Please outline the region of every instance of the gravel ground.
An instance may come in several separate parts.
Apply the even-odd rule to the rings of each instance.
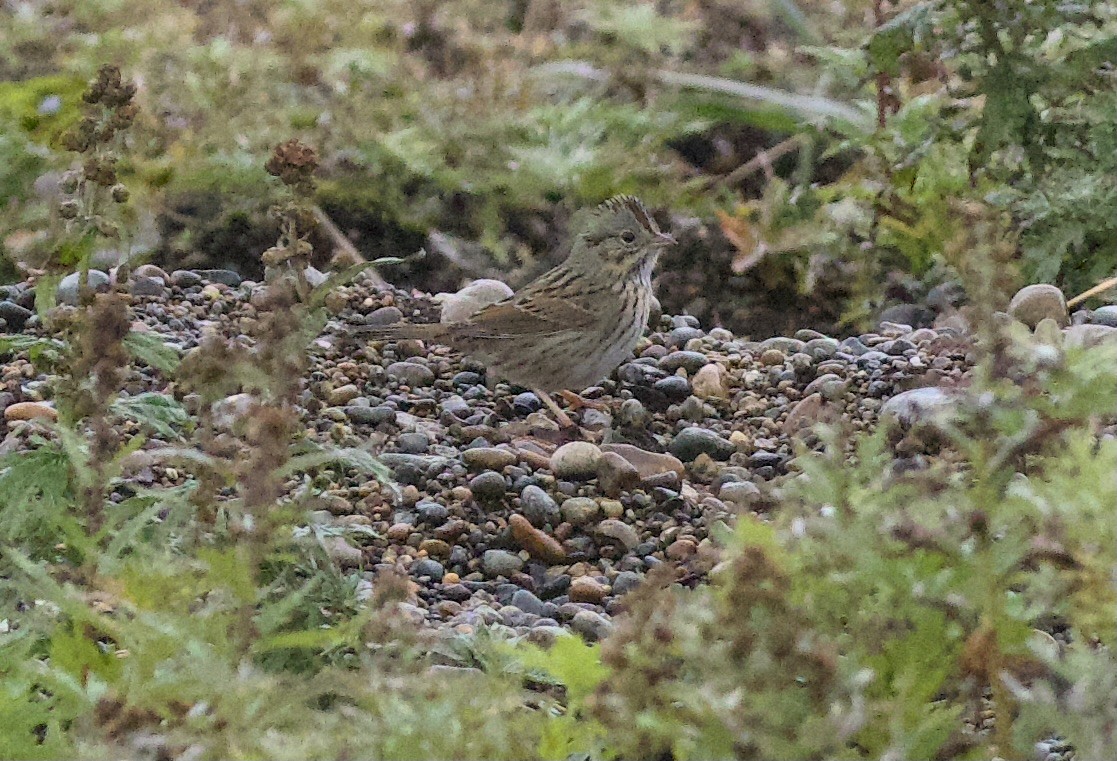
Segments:
[[[882,322],[877,331],[840,340],[807,330],[761,341],[745,341],[722,329],[705,330],[692,316],[664,316],[611,378],[581,394],[592,404],[573,413],[582,430],[575,435],[559,430],[534,393],[499,383],[486,387],[484,369],[441,347],[419,343],[353,344],[344,337],[345,324],[436,320],[439,307],[426,296],[356,284],[330,294],[331,323],[314,344],[312,365],[300,402],[307,437],[327,444],[368,448],[393,470],[399,492],[363,476],[332,484],[312,517],[336,563],[361,572],[364,595],[382,568],[402,567],[416,583],[406,614],[430,627],[465,632],[495,624],[546,642],[566,627],[593,641],[609,633],[620,598],[652,567],[665,563],[681,566],[683,582],[698,583],[717,559],[709,534],[742,512],[766,509],[765,485],[794,471],[795,442],[812,443],[809,427],[817,421],[844,421],[856,429],[872,429],[884,414],[908,423],[950,402],[950,387],[964,384],[974,356],[959,314],[942,314],[933,329]],[[186,351],[210,330],[232,338],[252,333],[263,288],[226,271],[165,273],[149,265],[136,270],[130,283],[136,329],[153,331]],[[40,415],[49,415],[53,379],[37,374],[25,356],[15,355],[0,366],[0,408],[4,409],[2,452],[24,446]],[[30,291],[19,285],[0,289],[0,316],[7,332],[38,332]],[[124,393],[176,392],[153,370],[134,368]],[[182,483],[182,473],[151,463],[129,476],[143,485]],[[1015,309],[1026,322],[1060,308],[1047,292]],[[235,396],[220,403],[231,412],[244,397]],[[153,438],[145,449],[164,445]]]

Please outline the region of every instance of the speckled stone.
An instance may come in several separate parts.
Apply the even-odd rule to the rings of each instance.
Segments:
[[[690,462],[694,460],[701,454],[705,454],[716,460],[726,460],[736,451],[736,447],[730,442],[724,439],[714,432],[697,426],[693,426],[684,429],[676,435],[669,448],[670,453],[684,462]]]
[[[418,388],[431,385],[435,379],[434,373],[427,367],[421,364],[413,362],[394,362],[385,369],[388,375],[411,387]]]
[[[578,526],[587,524],[595,520],[600,514],[600,507],[594,499],[585,497],[573,497],[564,501],[560,508],[563,519],[573,525]]]
[[[1065,297],[1057,287],[1047,284],[1035,284],[1024,287],[1014,295],[1008,306],[1008,314],[1031,328],[1035,328],[1042,319],[1049,318],[1053,319],[1061,326],[1068,325],[1069,317]]]
[[[482,557],[482,567],[487,576],[494,577],[502,576],[509,577],[521,570],[524,562],[515,554],[502,550],[487,550]]]
[[[560,509],[556,501],[542,489],[536,485],[530,484],[523,488],[521,495],[521,509],[525,518],[533,525],[541,528],[548,524],[557,524],[561,517]]]
[[[556,477],[575,480],[585,480],[596,476],[598,466],[602,453],[598,446],[589,442],[577,441],[567,443],[555,450],[550,459],[550,467]]]

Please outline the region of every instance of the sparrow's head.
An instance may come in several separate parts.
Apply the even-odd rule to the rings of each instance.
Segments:
[[[662,249],[676,243],[672,235],[660,231],[654,220],[641,202],[635,196],[619,195],[605,201],[585,216],[577,229],[573,251],[589,260],[595,259],[611,271],[627,272],[654,260]]]

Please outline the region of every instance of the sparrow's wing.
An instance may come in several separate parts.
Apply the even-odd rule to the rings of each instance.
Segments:
[[[570,330],[587,328],[593,324],[595,317],[594,313],[563,298],[555,296],[545,296],[538,292],[519,296],[487,306],[474,315],[466,322],[448,327],[450,331],[464,338],[508,338],[530,335],[545,336]]]

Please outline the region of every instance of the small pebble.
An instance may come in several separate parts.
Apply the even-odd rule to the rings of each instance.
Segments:
[[[516,453],[506,449],[491,447],[476,447],[463,451],[462,460],[467,467],[477,470],[481,469],[498,471],[516,463],[518,459]]]
[[[482,557],[482,567],[486,575],[493,577],[509,577],[523,568],[523,561],[515,554],[502,550],[487,550]]]
[[[492,471],[486,471],[470,479],[469,488],[473,495],[479,502],[486,503],[499,502],[504,496],[506,489],[505,478],[499,473]]]
[[[602,453],[597,445],[582,441],[568,442],[554,451],[550,459],[550,468],[556,477],[575,480],[586,480],[595,476]]]
[[[670,453],[684,462],[690,462],[694,460],[701,454],[706,454],[717,460],[727,460],[737,448],[732,443],[722,438],[716,433],[705,428],[693,426],[684,429],[676,435],[669,448]]]
[[[564,501],[560,508],[563,519],[567,522],[575,526],[585,525],[596,520],[600,513],[600,507],[594,499],[585,497],[573,497]]]
[[[17,421],[37,419],[57,420],[58,414],[56,409],[51,405],[45,402],[34,401],[32,402],[19,402],[8,405],[4,410],[4,419],[10,421]]]

